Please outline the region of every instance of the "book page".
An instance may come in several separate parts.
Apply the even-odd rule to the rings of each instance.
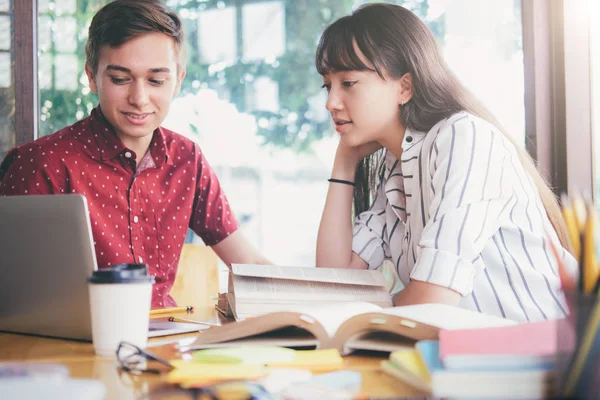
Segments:
[[[249,277],[233,275],[235,299],[238,304],[248,300],[258,300],[265,303],[275,303],[293,300],[309,300],[322,302],[333,301],[353,301],[386,302],[391,306],[391,296],[385,288],[378,286],[369,286],[323,282],[287,280],[269,278]]]
[[[323,282],[376,286],[386,287],[388,284],[381,272],[377,270],[365,270],[334,268],[296,267],[290,267],[267,265],[237,264],[232,264],[232,270],[234,275],[292,280]]]
[[[389,332],[371,331],[354,337],[349,338],[344,345],[344,349],[343,354],[348,354],[355,350],[367,350],[387,352],[391,352],[399,350],[410,350],[414,348],[415,341]]]
[[[416,305],[387,308],[382,311],[384,313],[403,317],[411,320],[443,329],[464,329],[514,325],[517,323],[514,321],[461,308],[457,306],[453,306],[442,304],[421,304]]]
[[[377,312],[381,311],[381,307],[369,303],[359,302],[352,302],[350,303],[342,303],[322,305],[317,305],[300,307],[296,307],[295,311],[306,315],[313,318],[321,324],[328,334],[330,338],[334,336],[337,330],[342,323],[352,317],[361,314],[371,312]]]

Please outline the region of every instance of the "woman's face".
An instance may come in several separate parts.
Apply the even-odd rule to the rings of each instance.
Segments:
[[[393,79],[384,72],[385,79],[381,78],[375,71],[367,70],[352,70],[350,71],[333,71],[323,77],[323,86],[328,92],[328,98],[326,106],[332,117],[336,129],[345,145],[353,147],[373,141],[378,141],[382,144],[392,139],[397,142],[398,134],[403,134],[404,128],[400,117],[399,106],[406,94],[405,89],[402,84],[402,79]],[[370,64],[355,45],[355,51],[366,65]]]

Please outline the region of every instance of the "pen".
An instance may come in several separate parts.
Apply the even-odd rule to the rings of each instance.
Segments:
[[[217,327],[222,325],[210,323],[189,319],[171,316],[172,317],[169,317],[168,321],[173,322],[179,322],[192,323]]]
[[[150,310],[150,315],[155,315],[173,313],[180,313],[193,311],[194,307],[192,306],[185,306],[183,307],[171,307],[155,309]]]

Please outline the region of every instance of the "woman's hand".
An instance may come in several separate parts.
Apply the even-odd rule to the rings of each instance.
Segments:
[[[354,180],[354,176],[358,163],[365,157],[373,153],[382,148],[381,144],[376,141],[371,142],[355,147],[351,147],[346,145],[340,140],[336,152],[332,177],[340,179]]]

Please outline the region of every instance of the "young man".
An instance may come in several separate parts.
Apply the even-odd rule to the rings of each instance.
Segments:
[[[98,266],[106,267],[120,263],[146,263],[156,279],[152,303],[155,308],[175,305],[169,293],[174,281],[181,250],[189,226],[208,244],[225,263],[246,263],[265,264],[270,263],[250,245],[238,229],[238,224],[216,177],[197,144],[177,134],[159,126],[166,116],[173,98],[178,93],[185,74],[183,29],[180,19],[155,0],[116,0],[103,7],[93,18],[86,47],[86,71],[92,91],[98,94],[99,104],[88,117],[51,135],[11,150],[0,166],[0,195],[79,193],[86,196],[89,207]]]

